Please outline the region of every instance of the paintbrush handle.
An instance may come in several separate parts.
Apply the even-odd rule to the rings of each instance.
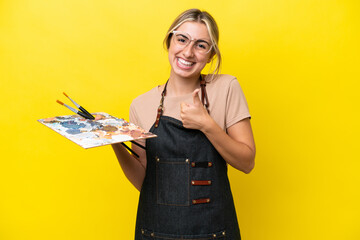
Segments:
[[[138,143],[134,141],[132,141],[130,142],[136,145],[141,148],[146,150],[146,147],[145,147]]]
[[[80,111],[78,111],[77,114],[87,119],[92,120],[95,118],[89,118],[91,117],[86,114]]]
[[[75,113],[87,119],[91,119],[90,116],[86,116],[88,115],[80,111],[78,111],[66,104],[63,104],[63,105]]]
[[[134,155],[138,158],[139,158],[139,155],[137,154],[130,148],[124,143],[122,142],[121,144],[127,149]]]
[[[95,117],[84,108],[81,106],[79,106],[79,109],[89,117],[92,119],[95,119]]]

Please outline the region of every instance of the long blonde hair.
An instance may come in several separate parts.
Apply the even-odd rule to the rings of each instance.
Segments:
[[[167,50],[169,49],[172,36],[172,32],[185,22],[196,22],[203,23],[206,25],[208,32],[210,36],[212,46],[211,55],[211,62],[210,71],[212,68],[214,59],[216,59],[216,64],[214,69],[211,73],[215,75],[219,73],[221,65],[221,54],[218,46],[219,38],[219,32],[217,24],[212,16],[208,12],[197,9],[189,9],[180,14],[173,22],[170,27],[167,33],[163,42],[164,46]]]

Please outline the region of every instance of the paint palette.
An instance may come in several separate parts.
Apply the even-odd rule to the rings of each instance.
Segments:
[[[86,149],[101,146],[122,142],[156,137],[156,135],[146,131],[138,126],[128,122],[121,118],[121,119],[112,116],[106,113],[101,112],[97,113],[92,113],[96,120],[91,120],[85,119],[78,115],[59,116],[37,120],[41,123],[82,147]]]

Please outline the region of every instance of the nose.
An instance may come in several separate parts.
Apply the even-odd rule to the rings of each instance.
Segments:
[[[194,50],[193,45],[194,47],[194,42],[191,41],[183,50],[183,53],[185,57],[190,57],[194,56]]]

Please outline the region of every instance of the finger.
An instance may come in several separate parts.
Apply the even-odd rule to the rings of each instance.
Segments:
[[[200,90],[201,89],[195,89],[193,93],[193,99],[194,105],[198,105],[200,104],[201,106],[201,102],[198,94]]]
[[[188,104],[184,102],[181,102],[180,105],[181,111],[184,111],[188,106]]]

